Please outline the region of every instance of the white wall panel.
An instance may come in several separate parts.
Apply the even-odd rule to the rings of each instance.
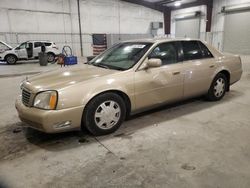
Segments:
[[[11,26],[11,31],[9,32],[19,32],[24,33],[22,32],[30,33],[28,32],[33,33],[39,31],[39,26],[37,18],[37,17],[38,16],[33,14],[35,13],[26,11],[18,10],[19,11],[13,10],[9,10],[8,13]]]
[[[18,43],[27,40],[38,40],[45,39],[55,41],[60,48],[65,44],[71,44],[75,54],[80,55],[80,48],[79,31],[77,5],[77,0],[0,0],[0,29],[1,39],[5,39],[6,42],[14,46]],[[91,34],[94,33],[119,34],[150,34],[150,26],[151,22],[163,22],[163,13],[141,6],[116,0],[80,0],[81,20],[83,39],[83,51],[85,56],[92,55],[92,50],[91,46],[92,42]],[[163,30],[161,30],[157,33],[163,34]]]
[[[8,15],[8,11],[5,9],[1,9],[0,7],[0,28],[1,32],[9,32],[11,30],[9,22],[10,22],[9,19]]]

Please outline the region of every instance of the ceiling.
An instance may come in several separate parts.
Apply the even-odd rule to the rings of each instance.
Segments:
[[[182,6],[183,5],[189,3],[195,2],[199,0],[143,0],[143,1],[155,4],[162,6],[169,7],[175,7],[176,2],[180,2]]]
[[[185,8],[197,6],[204,5],[212,6],[213,2],[213,0],[121,0],[124,1],[132,3],[137,4],[150,8],[163,12],[168,11]],[[178,1],[180,5],[176,6],[176,4]]]

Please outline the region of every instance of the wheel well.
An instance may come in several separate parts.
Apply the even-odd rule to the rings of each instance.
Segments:
[[[117,90],[112,90],[108,92],[113,92],[120,96],[124,100],[126,107],[126,116],[127,118],[130,114],[131,108],[131,102],[127,94],[121,91]]]
[[[17,61],[17,59],[18,59],[16,55],[14,54],[9,54],[5,55],[4,59],[6,62],[6,58],[11,55],[15,57]]]
[[[83,110],[83,114],[85,113],[86,107],[89,103],[92,100],[96,97],[105,93],[114,93],[118,95],[124,100],[126,108],[126,118],[129,117],[131,109],[131,102],[127,94],[121,91],[117,90],[108,90],[103,92],[102,92],[92,97],[88,102]]]
[[[55,56],[56,56],[55,53],[50,51],[51,52],[47,52],[47,54],[51,54]]]
[[[224,74],[226,77],[228,81],[227,91],[229,91],[230,85],[230,73],[226,70],[222,70],[224,71],[220,71],[219,73]]]

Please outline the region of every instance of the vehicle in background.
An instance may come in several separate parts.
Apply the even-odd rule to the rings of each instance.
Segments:
[[[10,46],[5,43],[0,41],[0,61],[5,61],[9,64],[17,64],[15,63],[19,60],[25,60],[38,59],[38,53],[41,52],[41,46],[44,45],[45,45],[46,49],[46,53],[48,54],[48,62],[54,62],[55,58],[59,53],[59,52],[58,48],[54,42],[48,41],[27,41],[22,43],[15,48],[10,47]]]

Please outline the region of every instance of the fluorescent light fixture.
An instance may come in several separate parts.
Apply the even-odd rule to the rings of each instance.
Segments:
[[[177,6],[181,6],[181,1],[176,1],[174,4],[174,6],[179,7]]]
[[[226,6],[222,7],[221,13],[222,12],[228,13],[230,12],[243,11],[250,10],[250,3],[243,3],[245,4],[240,4],[236,5]]]
[[[203,14],[199,11],[195,11],[197,12],[191,12],[182,14],[178,14],[174,16],[174,19],[177,20],[188,19],[198,17],[202,15]]]

